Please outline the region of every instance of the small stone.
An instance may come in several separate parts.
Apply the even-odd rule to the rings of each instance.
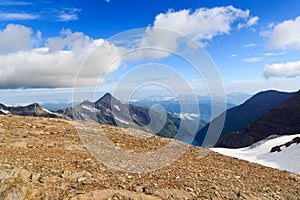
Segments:
[[[25,182],[29,182],[30,181],[31,173],[29,171],[25,170],[22,170],[18,172],[19,174],[20,179]]]
[[[77,182],[79,183],[84,181],[88,178],[84,177],[79,177],[81,178],[78,178]]]
[[[49,143],[45,145],[50,148],[55,146],[55,144],[53,143]]]
[[[49,182],[49,177],[47,176],[43,176],[39,178],[39,182],[41,183],[45,183]]]
[[[63,173],[61,175],[62,178],[67,178],[68,177],[73,173],[71,171],[67,170],[63,171]]]
[[[136,192],[143,192],[143,186],[136,186],[135,189]]]
[[[41,176],[40,173],[36,173],[38,174],[32,174],[31,177],[31,182],[35,182],[34,183],[38,182]]]

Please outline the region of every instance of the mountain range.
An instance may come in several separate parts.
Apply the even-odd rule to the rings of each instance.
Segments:
[[[225,123],[220,137],[216,145],[218,147],[222,147],[235,148],[248,146],[273,134],[280,135],[296,134],[300,132],[299,120],[300,118],[299,93],[294,93],[280,92],[271,90],[258,93],[240,105],[229,109],[214,119],[208,124],[193,113],[176,113],[171,111],[163,112],[150,108],[149,101],[146,107],[131,104],[124,104],[120,101],[108,93],[95,102],[85,101],[72,107],[50,111],[35,103],[27,106],[11,107],[0,104],[0,113],[5,115],[9,114],[25,116],[34,116],[71,119],[85,121],[90,121],[102,124],[106,124],[128,128],[136,128],[165,137],[175,138],[185,142],[201,145],[208,129],[209,125],[217,121],[226,114]],[[177,134],[180,128],[182,134]],[[166,104],[172,106],[170,101]],[[195,137],[194,132],[198,132]],[[199,123],[197,127],[194,126]],[[175,107],[177,106],[175,101]]]
[[[242,131],[246,126],[251,124],[264,114],[266,112],[288,99],[292,97],[295,93],[280,92],[278,91],[270,90],[262,92],[256,94],[242,104],[238,106],[229,109],[214,119],[198,132],[195,138],[194,143],[198,144],[202,144],[207,133],[208,129],[211,124],[215,124],[219,122],[222,117],[225,117],[225,122],[221,134],[221,138],[226,135],[235,132]]]
[[[65,109],[62,109],[55,111],[75,120],[91,121],[96,122],[102,124],[107,124],[126,128],[130,127],[139,129],[165,137],[175,138],[179,130],[179,127],[181,127],[181,134],[179,139],[185,141],[192,140],[193,136],[192,134],[199,129],[203,127],[206,123],[197,118],[200,122],[199,127],[195,127],[194,119],[186,118],[184,119],[179,116],[175,115],[171,112],[162,113],[154,109],[150,109],[149,107],[144,107],[138,106],[131,104],[124,104],[119,100],[114,97],[111,94],[107,93],[96,102],[85,101],[76,106]]]
[[[218,147],[223,147],[236,148],[245,147],[266,138],[271,135],[291,135],[300,133],[300,91],[296,92],[293,96],[275,107],[266,112],[252,124],[248,125],[241,131],[233,132],[224,136],[220,138],[216,145]]]
[[[157,104],[162,106],[165,110],[173,112],[176,115],[183,114],[187,115],[188,114],[197,114],[200,118],[202,123],[204,122],[205,124],[211,120],[212,119],[216,117],[227,109],[229,109],[236,106],[237,105],[227,101],[225,110],[224,111],[223,104],[220,102],[224,99],[221,98],[216,100],[214,105],[212,105],[210,96],[197,96],[199,109],[199,112],[196,111],[194,107],[195,102],[190,100],[194,98],[187,95],[186,96],[182,96],[178,97],[178,99],[165,97],[155,98],[153,97],[149,99],[149,98],[139,100],[135,100],[131,102],[132,104],[143,107],[150,107],[153,105]],[[212,115],[212,107],[214,107],[215,115]],[[183,105],[185,109],[185,113],[182,113],[182,109]],[[227,98],[231,100],[231,95],[228,95]],[[238,102],[240,98],[237,97]]]
[[[5,115],[10,114],[22,116],[37,116],[41,117],[58,118],[64,118],[64,116],[58,113],[52,112],[40,106],[39,104],[35,103],[27,106],[9,107],[6,106],[2,104],[0,104],[0,114]]]

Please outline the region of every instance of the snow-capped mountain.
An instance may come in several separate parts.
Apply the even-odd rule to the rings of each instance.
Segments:
[[[292,172],[300,174],[300,143],[299,145],[300,134],[296,134],[298,135],[280,136],[276,137],[272,136],[264,140],[258,142],[248,147],[236,149],[222,148],[212,148],[210,149],[221,154],[241,159],[260,164],[266,166],[282,170],[286,170]]]

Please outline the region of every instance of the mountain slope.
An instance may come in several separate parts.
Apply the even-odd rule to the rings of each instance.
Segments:
[[[297,135],[283,136],[263,140],[252,145],[251,146],[239,149],[214,148],[212,150],[219,153],[237,158],[261,164],[265,166],[276,168],[283,170],[287,170],[296,173],[300,174],[300,165],[297,163],[300,163],[300,145],[296,142],[292,144],[293,139],[298,137],[300,140],[300,134]],[[271,153],[272,149],[280,149],[280,152],[276,151]],[[285,145],[286,143],[290,143],[290,145]]]
[[[273,108],[294,95],[296,93],[291,93],[281,92],[270,90],[271,91],[266,91],[258,93],[252,97],[244,103],[236,107],[230,109],[213,120],[197,133],[195,140],[195,142],[201,145],[207,132],[209,125],[217,122],[222,117],[226,114],[224,126],[222,131],[221,136],[234,132],[238,131],[242,131],[245,127],[247,125],[252,123],[260,117],[267,111]]]
[[[119,100],[114,98],[111,94],[107,93],[102,97],[98,101],[94,102],[85,101],[78,105],[77,106],[60,111],[65,115],[75,120],[90,121],[96,122],[101,124],[105,124],[123,127],[129,127],[133,128],[142,129],[149,132],[158,133],[158,135],[165,137],[175,137],[180,123],[179,119],[174,117],[168,113],[165,117],[162,113],[155,111],[151,110],[151,111],[147,108],[142,107],[129,104],[122,104]],[[150,113],[152,116],[153,120],[151,122]]]
[[[222,147],[237,148],[244,147],[248,146],[254,143],[266,138],[271,135],[290,135],[300,133],[300,90],[297,93],[276,107],[263,114],[260,118],[251,125],[247,126],[242,132],[234,132],[230,134],[222,136],[215,146]]]
[[[149,155],[149,152],[157,152],[170,142],[179,147],[187,145],[187,151],[171,164],[153,171],[141,173],[134,173],[117,170],[94,158],[80,139],[76,128],[71,120],[13,116],[9,117],[4,115],[0,119],[0,199],[68,199],[72,200],[85,199],[131,199],[135,200],[142,199],[288,199],[295,200],[300,198],[300,175],[266,167],[256,164],[222,155],[170,139],[155,136],[146,139],[131,136],[136,134],[134,129],[123,129],[118,127],[78,121],[75,123],[84,123],[87,132],[96,129],[98,135],[103,135],[110,140],[107,145],[113,145],[113,149],[137,155]],[[118,166],[133,167],[127,164],[130,156],[117,157],[112,153],[106,153],[106,159],[114,161]],[[171,151],[161,155],[161,161],[169,159]],[[150,159],[146,164],[151,164],[158,161]]]

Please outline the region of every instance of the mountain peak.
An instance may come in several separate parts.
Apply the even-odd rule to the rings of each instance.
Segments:
[[[101,105],[106,107],[109,108],[112,106],[110,105],[117,104],[121,104],[121,102],[110,94],[111,93],[107,93],[97,101],[95,102],[95,106],[97,107],[101,107]]]
[[[32,104],[31,104],[25,107],[39,108],[43,108],[37,103],[34,103]]]

